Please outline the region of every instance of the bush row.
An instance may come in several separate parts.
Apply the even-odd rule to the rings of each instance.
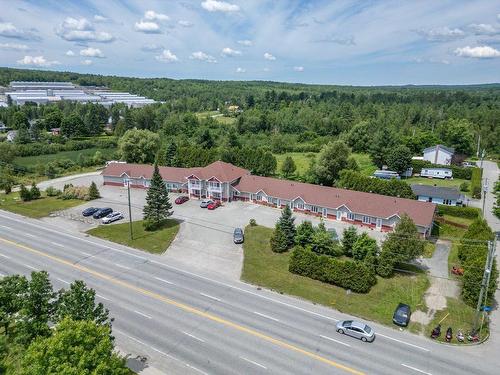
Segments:
[[[435,168],[446,168],[451,169],[453,173],[453,177],[456,178],[470,180],[472,175],[472,171],[479,168],[467,168],[461,167],[454,165],[437,165],[425,160],[412,160],[413,173],[417,173],[420,174],[422,168],[426,168],[430,167]]]
[[[368,177],[356,172],[349,170],[344,170],[340,172],[340,178],[337,183],[337,187],[342,188],[359,191],[376,193],[383,195],[414,199],[415,197],[409,185],[403,181],[392,179],[394,180],[384,180]]]
[[[306,248],[298,246],[294,248],[290,258],[289,267],[290,272],[348,289],[360,293],[367,293],[376,282],[376,278],[374,272],[364,263],[348,260],[340,260],[324,255],[318,255]]]
[[[473,207],[464,207],[454,206],[442,205],[438,205],[437,210],[438,215],[446,215],[463,218],[472,219],[476,219],[480,214],[480,209]]]
[[[474,168],[473,170],[472,168],[471,187],[472,197],[476,199],[480,199],[481,197],[482,191],[481,187],[482,175],[482,169],[476,168]]]
[[[33,156],[49,154],[55,154],[64,151],[75,151],[97,147],[100,148],[112,148],[117,146],[117,142],[115,138],[109,138],[105,139],[99,138],[100,139],[78,140],[71,140],[63,144],[57,143],[41,143],[19,144],[8,145],[13,149],[15,156]]]

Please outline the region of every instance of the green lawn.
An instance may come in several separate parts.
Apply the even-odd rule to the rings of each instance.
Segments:
[[[27,167],[33,167],[39,164],[46,164],[57,159],[69,159],[75,162],[77,161],[79,155],[81,154],[85,156],[92,156],[97,152],[95,151],[100,151],[105,158],[111,158],[117,150],[114,148],[91,148],[89,149],[80,150],[72,151],[65,151],[54,154],[20,157],[15,158],[13,162],[16,165]]]
[[[359,167],[360,171],[360,173],[366,176],[371,176],[378,168],[372,163],[370,155],[366,154],[358,153],[353,153],[352,156],[356,161]]]
[[[85,201],[79,200],[66,200],[58,199],[55,197],[43,197],[39,199],[26,202],[21,201],[17,192],[14,192],[8,195],[0,194],[0,209],[10,211],[22,215],[34,218],[39,218],[47,216],[52,212],[63,210],[82,204]]]
[[[316,153],[312,153],[288,152],[290,153],[277,154],[273,154],[277,160],[277,172],[281,174],[281,167],[286,157],[291,156],[294,161],[297,168],[295,174],[300,175],[305,174],[308,169],[310,164],[310,160],[316,156]]]
[[[244,260],[242,280],[287,294],[296,296],[337,309],[343,312],[392,326],[392,316],[395,308],[399,302],[407,303],[414,309],[427,310],[423,298],[424,293],[429,286],[429,282],[425,274],[412,275],[406,274],[397,274],[389,279],[377,278],[377,283],[368,294],[347,293],[345,289],[290,273],[288,268],[290,253],[278,254],[270,251],[269,240],[272,229],[260,226],[251,227],[247,226],[245,231]]]
[[[175,220],[169,219],[163,228],[155,231],[145,231],[141,220],[132,222],[133,230],[133,240],[129,239],[129,222],[125,223],[105,225],[101,225],[86,232],[91,235],[132,247],[152,253],[160,254],[166,251],[175,237],[179,229],[179,223]]]
[[[467,182],[469,186],[469,192],[461,192],[464,194],[470,196],[471,192],[470,191],[471,181],[463,179],[438,179],[434,178],[416,177],[412,177],[407,179],[402,180],[410,185],[415,184],[432,185],[447,187],[455,188],[460,190],[460,186],[463,182]]]
[[[207,117],[211,117],[214,116],[216,117],[212,117],[219,123],[225,125],[229,125],[235,123],[237,117],[220,116],[221,113],[218,111],[206,111],[204,112],[200,112],[196,113],[196,115],[199,119],[203,119]]]

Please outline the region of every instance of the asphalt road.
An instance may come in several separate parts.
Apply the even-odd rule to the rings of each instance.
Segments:
[[[39,221],[0,211],[0,276],[19,273],[28,275],[32,270],[48,270],[55,288],[67,287],[73,279],[82,279],[97,292],[98,297],[110,310],[115,319],[113,330],[120,348],[145,355],[152,366],[167,374],[366,374],[497,374],[499,358],[482,358],[480,348],[467,349],[440,345],[424,338],[371,323],[378,336],[373,343],[366,343],[335,333],[335,321],[348,317],[334,310],[241,283],[223,280],[214,275],[194,273],[181,269],[171,261],[166,264],[163,258],[80,234],[75,234]]]

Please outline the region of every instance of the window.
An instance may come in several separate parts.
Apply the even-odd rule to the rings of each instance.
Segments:
[[[371,220],[371,218],[367,216],[363,216],[362,222],[366,224],[370,224]]]
[[[355,214],[350,212],[348,214],[348,220],[350,220],[354,221],[355,219]]]
[[[302,210],[303,208],[304,210],[304,205],[302,201],[298,202],[295,204],[295,207]]]
[[[320,209],[316,206],[311,206],[311,212],[317,213],[319,210]]]
[[[210,188],[218,188],[216,189],[220,188],[220,183],[216,182],[210,182],[209,185]]]
[[[268,196],[267,198],[267,202],[269,203],[273,203],[273,198]]]

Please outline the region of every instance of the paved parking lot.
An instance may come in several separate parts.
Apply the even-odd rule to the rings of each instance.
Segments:
[[[233,244],[232,235],[234,228],[239,227],[244,228],[252,218],[256,220],[258,224],[273,228],[280,214],[280,210],[250,203],[238,202],[227,203],[213,211],[200,208],[198,200],[191,200],[181,205],[173,205],[174,213],[172,217],[181,221],[179,233],[164,256],[168,259],[174,259],[193,269],[197,269],[210,272],[215,272],[222,276],[236,280],[240,279],[243,257],[242,246]],[[42,219],[74,230],[85,231],[99,224],[98,220],[82,217],[81,212],[84,208],[92,206],[103,207],[109,207],[124,214],[126,220],[128,220],[128,204],[126,188],[113,186],[102,186],[102,176],[95,174],[60,180],[46,181],[38,185],[43,189],[50,185],[60,189],[67,183],[72,183],[76,185],[89,185],[92,181],[96,182],[101,194],[102,198],[62,212],[56,216]],[[131,189],[132,220],[142,220],[142,208],[145,201],[146,191],[141,189]],[[335,228],[339,234],[349,225],[331,220],[325,220],[326,228]],[[319,218],[301,214],[295,214],[297,225],[304,220],[311,220],[316,226],[320,222]],[[385,234],[371,230],[367,230],[371,236],[380,241]],[[174,201],[178,194],[171,194],[171,201]]]

